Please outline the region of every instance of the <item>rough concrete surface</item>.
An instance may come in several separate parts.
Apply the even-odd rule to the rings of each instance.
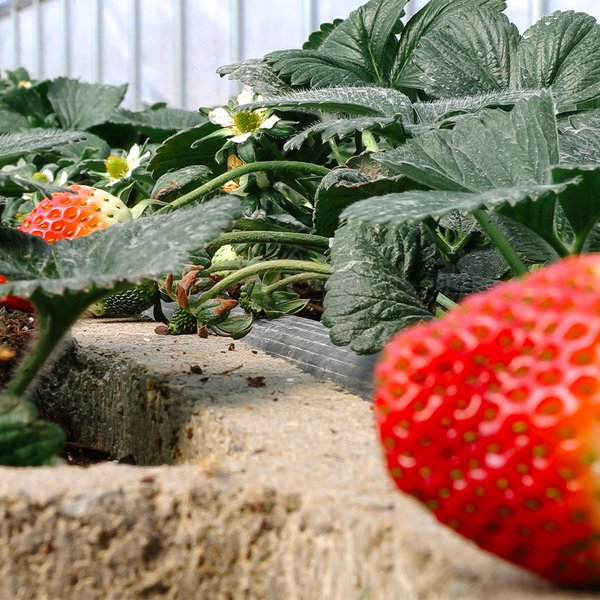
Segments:
[[[61,361],[39,381],[37,395],[45,413],[62,422],[79,441],[107,449],[115,456],[133,455],[142,468],[110,463],[87,468],[0,469],[0,599],[120,599],[155,598],[222,600],[586,600],[600,596],[554,589],[533,577],[486,554],[437,523],[418,503],[394,490],[385,473],[373,430],[370,404],[327,383],[316,380],[284,362],[223,338],[171,337],[154,335],[152,322],[86,321],[79,323]]]

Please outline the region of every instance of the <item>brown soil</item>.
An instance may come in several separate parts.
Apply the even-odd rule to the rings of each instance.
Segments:
[[[32,314],[0,308],[0,389],[4,387],[8,382],[13,371],[33,339],[35,331],[35,318]]]

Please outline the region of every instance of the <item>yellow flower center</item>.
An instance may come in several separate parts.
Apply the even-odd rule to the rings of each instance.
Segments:
[[[259,129],[261,124],[264,120],[264,119],[261,113],[257,111],[241,111],[233,114],[233,119],[236,130],[241,134],[246,133],[252,133]]]
[[[50,183],[50,179],[49,178],[45,173],[41,172],[35,172],[32,176],[32,180],[41,183]]]
[[[122,179],[128,173],[129,167],[127,160],[125,158],[114,155],[110,155],[104,162],[106,169],[107,173],[114,179]]]

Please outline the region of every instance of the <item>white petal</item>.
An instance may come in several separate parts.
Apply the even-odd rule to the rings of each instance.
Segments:
[[[242,91],[237,97],[237,102],[239,105],[246,104],[253,102],[254,98],[254,93],[252,89],[246,86]]]
[[[139,159],[140,155],[140,148],[138,144],[134,144],[130,149],[127,155],[126,159],[128,163],[132,163]]]
[[[280,119],[277,115],[272,115],[260,124],[260,128],[263,129],[271,129]]]
[[[251,137],[252,134],[249,132],[241,134],[231,137],[231,141],[235,143],[242,143],[244,142]]]
[[[212,123],[226,127],[233,126],[234,122],[232,117],[228,111],[221,107],[219,107],[209,112],[208,115],[209,119]]]

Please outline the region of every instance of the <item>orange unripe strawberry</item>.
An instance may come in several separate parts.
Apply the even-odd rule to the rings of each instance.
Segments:
[[[73,192],[57,192],[41,201],[23,221],[18,229],[23,232],[42,237],[46,242],[53,242],[59,239],[81,237],[102,229],[114,223],[126,221],[132,218],[131,212],[121,200],[105,191],[82,185],[72,185],[68,188]],[[33,312],[33,306],[28,300],[13,296],[8,296],[0,299],[0,306],[29,312]],[[0,274],[0,283],[6,283],[6,278]]]
[[[103,190],[81,185],[73,185],[68,188],[76,193],[64,192],[57,192],[41,201],[23,221],[19,227],[21,231],[42,237],[46,242],[52,242],[58,239],[81,237],[89,234],[115,223],[130,220],[132,216],[130,211],[120,199]]]

